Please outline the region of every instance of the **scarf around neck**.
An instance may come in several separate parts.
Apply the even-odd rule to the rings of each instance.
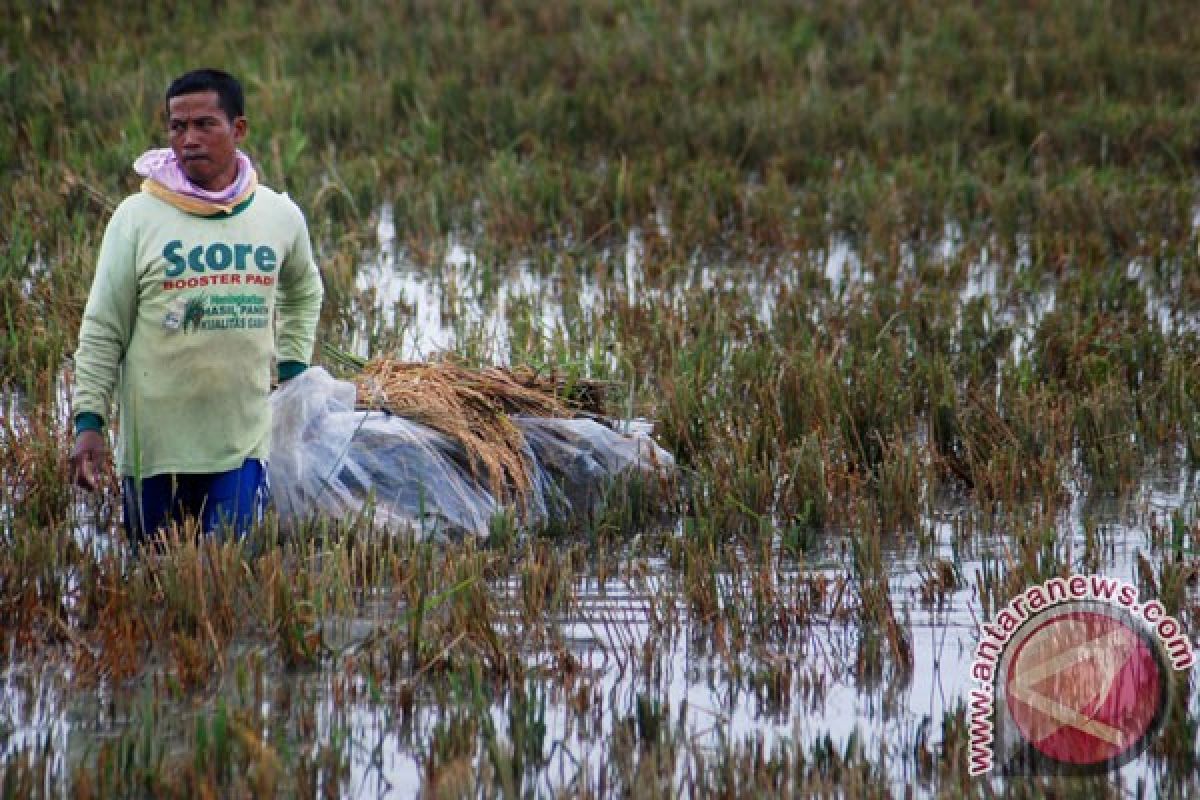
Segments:
[[[159,148],[146,151],[134,162],[134,170],[145,178],[141,189],[188,213],[203,216],[232,213],[235,208],[246,201],[254,192],[258,186],[256,172],[248,156],[239,149],[236,153],[238,170],[236,179],[224,190],[210,191],[196,185],[189,180],[172,150],[168,148]]]

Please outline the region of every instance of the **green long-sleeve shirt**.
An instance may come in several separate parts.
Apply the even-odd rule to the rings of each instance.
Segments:
[[[118,469],[122,475],[146,477],[166,473],[211,473],[235,469],[247,458],[268,458],[270,415],[268,399],[272,354],[280,362],[310,362],[323,291],[303,214],[289,197],[260,186],[252,197],[230,215],[195,217],[145,192],[130,196],[117,208],[106,229],[76,348],[73,407],[76,417],[108,419],[115,390],[119,412]]]

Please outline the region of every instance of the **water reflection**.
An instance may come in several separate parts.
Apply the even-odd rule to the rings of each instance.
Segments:
[[[714,752],[747,734],[809,748],[828,738],[840,749],[857,737],[869,753],[883,753],[883,769],[897,795],[912,781],[914,748],[940,746],[943,719],[963,706],[979,624],[989,616],[980,594],[981,576],[1006,572],[1012,544],[1002,519],[980,519],[949,501],[923,520],[911,536],[896,537],[885,555],[889,595],[897,619],[910,638],[914,665],[906,674],[861,664],[863,631],[853,613],[847,536],[822,537],[803,558],[780,566],[773,578],[785,591],[806,592],[815,578],[843,588],[835,604],[819,607],[788,642],[761,641],[737,653],[709,619],[696,619],[684,601],[680,578],[661,563],[649,559],[642,570],[599,581],[587,574],[577,575],[566,610],[549,621],[554,641],[521,655],[532,674],[560,672],[567,655],[572,666],[571,692],[560,682],[546,684],[545,792],[596,782],[605,767],[615,720],[635,716],[647,696],[669,711],[686,740]],[[379,328],[398,333],[398,356],[416,361],[460,345],[467,330],[484,331],[495,361],[507,362],[512,344],[510,311],[523,304],[534,309],[541,335],[551,337],[569,326],[568,303],[591,318],[603,318],[615,291],[684,309],[690,292],[736,292],[749,299],[759,322],[771,327],[780,297],[803,289],[802,270],[819,273],[834,302],[875,281],[849,238],[833,237],[824,252],[798,256],[785,268],[698,262],[672,283],[647,277],[643,236],[635,229],[613,251],[620,254],[619,288],[604,287],[586,270],[569,278],[525,265],[488,266],[463,242],[451,238],[434,275],[397,246],[392,208],[383,207],[377,227],[377,251],[365,259],[356,281],[359,300],[379,324],[356,329],[352,347],[359,355],[372,355]],[[307,696],[315,709],[317,742],[344,741],[350,795],[413,796],[421,787],[430,737],[455,711],[418,699],[411,719],[404,719],[394,698],[370,700],[371,688],[358,676],[354,701],[335,700],[329,673],[289,674],[281,671],[268,676],[273,688],[259,706],[264,726],[289,724],[290,697]],[[1133,497],[1119,501],[1075,485],[1067,509],[1052,521],[1055,550],[1065,565],[1137,583],[1138,555],[1157,549],[1151,529],[1179,511],[1193,525],[1200,500],[1194,470],[1182,466],[1148,472]],[[76,698],[62,693],[71,676],[15,662],[9,653],[0,694],[0,749],[5,757],[50,742],[58,773],[104,738],[124,731],[142,695],[137,691]],[[984,246],[966,265],[958,300],[986,302],[999,323],[1015,329],[1010,357],[1026,358],[1034,331],[1059,300],[1054,286],[1014,289],[1006,267]],[[393,623],[400,609],[376,608],[371,616],[327,621],[325,643],[342,657],[354,654],[376,631]],[[1146,293],[1148,309],[1165,332],[1197,331],[1197,315],[1172,307],[1148,269],[1132,263],[1128,274]],[[518,585],[506,582],[493,587],[506,632],[519,632]],[[965,237],[951,225],[931,249],[944,264],[958,258]],[[738,575],[715,576],[720,602],[753,593]],[[1154,771],[1149,754],[1122,769],[1127,786]],[[930,601],[930,568],[942,563],[958,580],[941,586]],[[508,708],[495,702],[486,709],[497,731],[507,737]],[[1015,273],[1032,267],[1028,239],[1018,236]],[[6,418],[20,420],[20,402],[11,394],[0,396]],[[191,709],[175,722],[174,736],[187,735]],[[911,280],[920,254],[903,254]]]

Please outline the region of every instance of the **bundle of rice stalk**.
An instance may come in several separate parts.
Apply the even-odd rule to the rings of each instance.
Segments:
[[[478,370],[468,368],[453,360],[453,356],[444,354],[434,363],[437,369],[452,374],[456,383],[479,391],[498,404],[508,413],[566,418],[584,415],[610,417],[609,396],[613,382],[567,375],[556,369],[541,371],[523,365],[513,368],[489,367]],[[324,355],[331,362],[356,375],[364,372],[368,363],[366,359],[342,351],[327,344],[322,344]],[[388,359],[374,360],[404,364]]]
[[[499,381],[448,363],[415,363],[379,359],[368,362],[355,378],[358,406],[379,409],[416,421],[445,434],[463,445],[472,473],[485,480],[497,500],[523,502],[532,485],[529,466],[523,456],[524,437],[506,413],[506,404],[498,401],[499,393],[489,394],[489,388],[510,396],[510,407],[550,409],[549,403],[535,401],[526,389],[513,393]]]
[[[609,383],[589,379],[569,378],[557,372],[541,373],[524,366],[511,370],[498,367],[472,369],[448,359],[431,362],[404,362],[383,357],[369,361],[325,345],[325,357],[354,373],[357,407],[385,411],[426,425],[449,436],[463,447],[474,476],[485,479],[491,492],[500,502],[516,501],[523,504],[532,485],[531,471],[523,455],[525,448],[524,436],[508,414],[566,418],[582,415],[606,416]]]

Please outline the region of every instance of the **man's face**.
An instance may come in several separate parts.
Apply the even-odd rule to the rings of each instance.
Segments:
[[[172,97],[168,105],[168,134],[170,146],[188,178],[196,185],[210,191],[219,191],[228,187],[237,177],[236,151],[246,134],[246,118],[241,116],[231,121],[219,105],[217,91],[209,90]]]

